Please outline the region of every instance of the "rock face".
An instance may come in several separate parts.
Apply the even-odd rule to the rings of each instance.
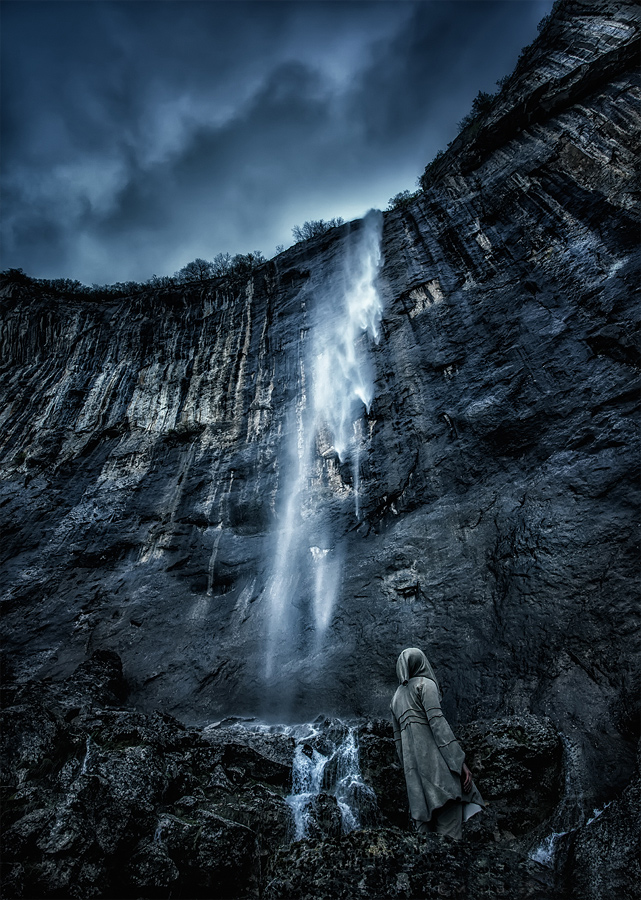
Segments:
[[[641,881],[641,864],[638,851],[641,844],[641,778],[637,777],[613,803],[597,817],[589,820],[585,827],[576,835],[572,849],[572,866],[567,881],[572,887],[572,897],[593,900],[608,895],[633,898]]]
[[[131,716],[159,709],[195,726],[232,714],[296,721],[327,715],[386,717],[398,651],[415,644],[427,650],[444,688],[444,709],[453,726],[505,716],[545,716],[563,736],[578,819],[619,794],[634,773],[634,747],[638,734],[638,390],[638,54],[639,10],[633,2],[562,2],[487,114],[462,134],[424,177],[425,191],[409,206],[384,214],[377,286],[383,307],[378,344],[362,335],[357,348],[368,364],[374,398],[358,417],[359,458],[341,462],[326,431],[315,433],[308,470],[296,469],[296,440],[314,389],[309,353],[316,335],[340,333],[346,264],[368,225],[356,222],[288,250],[246,279],[140,294],[122,302],[56,301],[8,282],[2,297],[1,445],[2,601],[7,671],[16,682],[66,680],[95,650],[120,655]],[[291,531],[309,567],[281,593],[286,634],[278,667],[266,678],[266,642],[277,607],[267,599],[276,556],[287,557],[283,519],[293,496],[298,504]],[[27,741],[36,766],[62,728],[45,701]],[[218,821],[199,813],[192,823],[162,826],[176,858],[198,827],[218,842]],[[316,609],[313,588],[317,559],[332,560],[332,580],[319,584],[333,602]],[[381,805],[393,826],[402,814],[401,801],[391,784]],[[151,841],[134,867],[142,884],[161,844]],[[194,862],[205,891],[227,877]],[[37,810],[45,842],[56,841],[50,813]],[[256,854],[241,821],[235,845]],[[113,682],[93,702],[118,701]],[[175,877],[171,853],[164,865],[166,885]],[[82,822],[65,840],[84,841]]]

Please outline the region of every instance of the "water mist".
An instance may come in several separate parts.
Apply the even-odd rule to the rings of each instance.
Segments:
[[[370,210],[359,229],[345,238],[339,259],[325,273],[305,300],[310,326],[301,338],[297,392],[287,417],[286,439],[280,455],[279,522],[271,564],[271,572],[264,594],[267,617],[265,672],[268,682],[296,669],[301,652],[320,655],[340,589],[344,556],[335,513],[337,506],[349,513],[352,523],[360,518],[360,465],[368,431],[362,420],[374,397],[374,375],[368,347],[379,340],[382,305],[376,282],[381,262],[382,213]],[[351,484],[340,472],[346,464],[352,468]]]

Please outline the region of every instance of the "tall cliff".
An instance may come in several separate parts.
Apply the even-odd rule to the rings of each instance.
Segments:
[[[131,704],[144,711],[159,707],[191,723],[233,714],[299,721],[319,714],[387,715],[397,653],[407,645],[424,646],[439,673],[451,722],[527,711],[549,716],[581,759],[586,805],[608,798],[632,772],[638,678],[638,295],[639,9],[634,3],[573,1],[562,4],[485,115],[465,130],[423,177],[425,190],[408,206],[340,228],[284,252],[246,278],[144,293],[119,301],[57,300],[8,282],[2,296],[1,445],[2,602],[7,664],[15,677],[61,680],[95,650],[115,650],[122,658]],[[309,418],[314,388],[309,353],[316,340],[340,341],[345,330],[345,301],[370,226],[383,232],[372,282],[383,309],[375,327],[355,333],[353,347],[369,378],[371,394],[357,410],[353,451],[341,459],[330,431]],[[280,557],[289,577],[273,578]],[[302,443],[312,447],[301,468]]]

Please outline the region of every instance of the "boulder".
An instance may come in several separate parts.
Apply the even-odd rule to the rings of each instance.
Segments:
[[[2,858],[3,893],[8,897],[166,897],[257,897],[260,870],[271,853],[291,838],[291,810],[283,798],[291,779],[291,768],[284,763],[293,742],[282,734],[263,737],[245,729],[213,735],[187,727],[161,710],[146,714],[118,706],[120,660],[113,654],[95,653],[56,691],[46,681],[10,685],[3,695],[10,705],[2,711],[2,741],[0,745],[3,806]]]
[[[496,818],[496,823],[499,829],[517,836],[524,834],[548,819],[560,801],[563,788],[563,745],[559,734],[548,719],[531,715],[520,715],[485,721],[478,721],[459,727],[457,736],[466,751],[466,761],[483,796]]]

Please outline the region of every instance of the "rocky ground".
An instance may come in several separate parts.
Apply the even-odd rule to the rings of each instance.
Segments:
[[[227,721],[203,728],[188,728],[166,713],[141,714],[124,705],[127,690],[119,658],[112,651],[98,651],[62,684],[12,682],[10,673],[4,673],[2,720],[2,895],[8,898],[268,898],[272,900],[399,897],[532,898],[551,900],[612,897],[633,899],[641,874],[635,846],[639,839],[639,778],[595,820],[582,824],[568,794],[568,762],[561,739],[548,720],[520,715],[471,724],[459,733],[488,809],[467,822],[462,843],[410,831],[402,772],[396,763],[390,723],[381,719],[359,722],[357,731],[362,779],[376,796],[360,809],[361,827],[344,834],[330,776],[311,808],[307,839],[294,842],[292,807],[285,801],[291,790],[295,740],[287,730],[260,730],[255,723]],[[562,826],[568,829],[554,855],[541,854],[541,844]],[[321,748],[342,723],[320,721],[315,742]]]

